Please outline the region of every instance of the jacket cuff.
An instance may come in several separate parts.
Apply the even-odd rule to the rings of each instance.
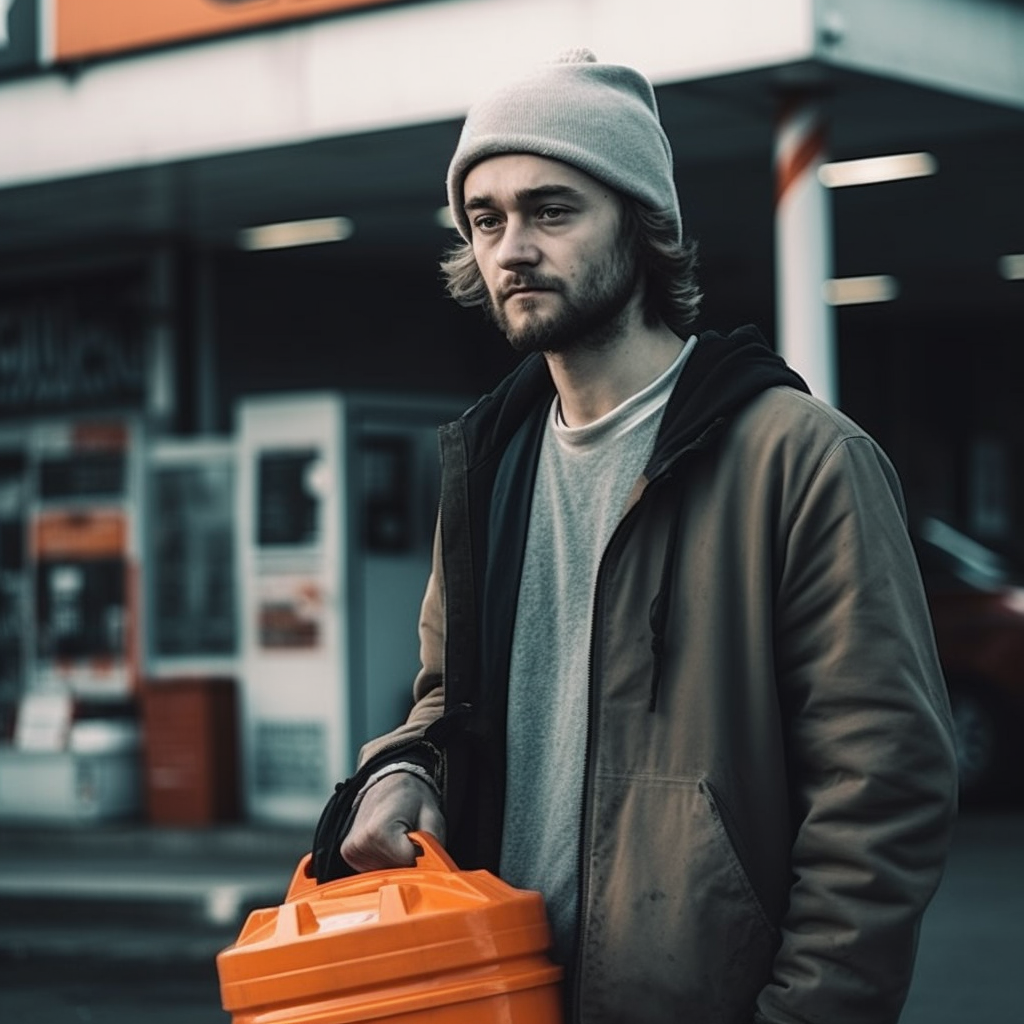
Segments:
[[[356,794],[353,801],[352,814],[354,814],[368,790],[378,782],[387,776],[399,773],[411,774],[420,779],[431,789],[436,797],[440,800],[441,796],[441,789],[430,770],[422,765],[409,761],[398,761],[385,765],[370,775],[362,787]]]

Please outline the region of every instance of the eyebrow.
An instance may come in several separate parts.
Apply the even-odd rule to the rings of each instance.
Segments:
[[[567,185],[551,184],[518,190],[514,195],[514,199],[517,205],[546,199],[559,198],[563,199],[582,198],[584,194],[579,190]],[[480,209],[491,209],[497,205],[493,196],[486,194],[473,196],[464,203],[464,209],[468,211]]]

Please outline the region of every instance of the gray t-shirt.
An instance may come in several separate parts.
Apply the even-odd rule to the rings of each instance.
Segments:
[[[509,680],[507,785],[501,864],[502,877],[516,887],[542,892],[554,934],[556,959],[565,962],[575,933],[583,772],[587,731],[589,669],[594,592],[600,559],[622,516],[628,496],[650,457],[666,402],[696,339],[692,337],[671,367],[653,383],[598,420],[580,428],[569,428],[560,418],[557,399],[552,405],[542,442],[525,551],[513,639]]]

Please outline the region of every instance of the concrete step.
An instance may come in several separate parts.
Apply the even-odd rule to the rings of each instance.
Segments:
[[[112,923],[46,923],[34,922],[13,924],[4,919],[0,923],[0,975],[16,976],[22,965],[58,964],[63,972],[70,963],[88,976],[90,965],[118,963],[124,965],[125,973],[155,965],[179,965],[182,970],[214,971],[217,954],[232,945],[237,938],[237,930],[195,929],[150,924],[134,926]]]
[[[278,905],[284,898],[291,875],[280,871],[252,872],[243,875],[224,873],[186,872],[171,867],[158,871],[137,867],[129,868],[78,869],[64,872],[50,868],[23,864],[8,873],[6,864],[0,875],[0,920],[76,921],[90,918],[109,921],[174,924],[216,928],[236,927],[252,909]]]
[[[208,959],[233,941],[251,910],[279,905],[311,838],[307,831],[281,831],[244,827],[203,830],[161,830],[133,827],[95,830],[1,830],[0,835],[0,955],[16,958],[28,956],[83,956],[132,960],[180,957],[184,960]]]

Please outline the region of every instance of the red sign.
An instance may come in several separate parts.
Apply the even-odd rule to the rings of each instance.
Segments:
[[[55,61],[66,61],[173,43],[344,10],[384,5],[395,0],[55,0]]]

